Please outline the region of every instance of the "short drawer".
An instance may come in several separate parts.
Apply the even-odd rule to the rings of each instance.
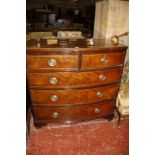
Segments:
[[[53,88],[70,88],[72,87],[77,88],[82,87],[93,86],[110,83],[115,82],[119,82],[121,78],[122,70],[123,68],[121,67],[116,69],[101,70],[97,71],[81,72],[62,72],[44,73],[28,73],[28,75],[29,83],[30,87],[36,87]]]
[[[113,66],[122,65],[124,63],[125,53],[126,52],[119,52],[121,53],[116,53],[100,54],[83,54],[82,57],[82,67],[83,69],[94,68],[109,67]]]
[[[119,88],[118,84],[116,85],[108,86],[104,87],[88,89],[72,90],[39,90],[31,89],[31,94],[32,100],[34,104],[55,104],[59,105],[66,104],[79,104],[97,102],[102,101],[108,99],[116,98],[118,91]]]
[[[28,55],[27,58],[27,65],[28,69],[40,69],[44,68],[51,69],[77,69],[78,67],[78,56],[76,55],[59,55],[43,56],[32,56]]]
[[[98,104],[87,105],[75,106],[61,107],[43,106],[45,107],[35,106],[34,108],[35,120],[56,122],[71,123],[80,121],[84,120],[88,120],[91,119],[108,115],[112,114],[114,110],[114,107],[115,101],[111,100],[113,101],[106,101],[102,103]]]

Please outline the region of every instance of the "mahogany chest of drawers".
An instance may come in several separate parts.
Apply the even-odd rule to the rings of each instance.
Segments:
[[[119,88],[119,84],[121,79],[126,51],[127,47],[122,45],[114,46],[104,40],[94,40],[94,46],[87,46],[85,40],[78,40],[77,42],[73,42],[68,45],[64,46],[56,45],[48,45],[46,40],[40,40],[40,47],[36,46],[36,40],[31,40],[27,42],[27,77],[30,94],[31,98],[34,121],[35,126],[39,126],[44,125],[50,122],[61,123],[74,123],[82,121],[87,120],[93,119],[101,117],[108,119],[112,119],[114,114],[114,108]]]

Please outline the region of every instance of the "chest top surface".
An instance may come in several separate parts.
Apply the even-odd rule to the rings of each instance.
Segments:
[[[106,50],[106,52],[111,51],[125,51],[127,48],[127,46],[119,44],[117,45],[113,45],[110,40],[107,41],[103,39],[94,39],[93,41],[93,45],[87,45],[87,43],[85,39],[79,39],[76,41],[67,41],[69,42],[65,45],[60,45],[59,43],[53,44],[48,44],[48,41],[45,39],[41,39],[39,42],[39,48],[37,45],[37,40],[31,40],[27,41],[26,47],[27,49],[27,54],[40,54],[45,53],[42,51],[46,51],[46,54],[53,54],[50,52],[69,52],[67,53],[73,52],[73,53],[78,51],[85,52],[89,51],[90,52],[95,50],[99,51],[102,50],[102,51]]]

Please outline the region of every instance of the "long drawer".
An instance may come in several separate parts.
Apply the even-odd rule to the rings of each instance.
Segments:
[[[35,87],[54,88],[63,88],[67,87],[67,88],[71,87],[75,87],[81,88],[79,87],[93,86],[110,83],[115,82],[119,82],[121,78],[122,70],[123,69],[121,66],[120,68],[114,69],[102,70],[96,71],[78,72],[62,72],[44,73],[28,73],[29,85]]]
[[[125,52],[121,52],[119,53],[115,53],[99,54],[83,54],[82,57],[82,67],[80,68],[84,69],[95,68],[108,67],[120,65],[123,65],[125,56]]]
[[[102,103],[98,104],[75,106],[67,107],[57,107],[47,106],[43,107],[37,106],[34,107],[35,119],[36,120],[40,121],[43,120],[43,121],[60,122],[69,123],[76,122],[84,120],[87,120],[99,117],[103,117],[112,113],[113,113],[115,101],[113,100],[109,101],[106,101]]]
[[[49,55],[41,56],[32,56],[28,55],[27,58],[27,65],[28,69],[43,69],[41,68],[50,69],[55,69],[59,70],[72,69],[77,69],[78,67],[78,55],[55,55],[47,56]]]
[[[33,103],[36,104],[54,104],[58,105],[67,104],[82,104],[86,103],[97,102],[108,99],[115,98],[116,98],[118,92],[119,86],[118,84],[110,86],[95,88],[89,89],[71,90],[41,90],[31,89],[31,94]]]

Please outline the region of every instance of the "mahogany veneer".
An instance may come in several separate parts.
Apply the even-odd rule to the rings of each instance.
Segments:
[[[52,67],[47,64],[49,63],[47,63],[50,58],[51,58],[51,56],[46,56],[48,55],[43,56],[39,56],[39,55],[37,56],[27,56],[27,60],[28,68],[32,69],[35,68],[33,69],[38,68],[46,68],[61,69],[74,69],[78,68],[78,56],[76,55],[66,55],[65,57],[62,55],[52,55],[52,57],[52,58],[56,60],[56,62],[57,62],[55,66]]]
[[[94,40],[94,45],[88,47],[85,40],[78,40],[75,42],[70,42],[67,46],[53,45],[48,45],[46,40],[40,40],[40,47],[36,47],[37,43],[34,39],[27,42],[27,76],[31,97],[33,114],[34,118],[34,122],[36,126],[40,126],[45,124],[49,122],[66,123],[73,123],[86,120],[93,119],[100,117],[112,119],[116,100],[119,88],[119,84],[121,79],[123,69],[123,65],[125,57],[127,47],[122,45],[113,46],[110,42],[105,42],[105,40]]]
[[[35,117],[36,120],[44,122],[51,122],[49,121],[56,122],[68,122],[70,123],[77,122],[85,120],[87,120],[100,117],[106,116],[112,113],[114,108],[115,102],[114,100],[110,101],[106,101],[102,103],[92,104],[88,105],[76,106],[71,106],[53,107],[46,107],[48,106],[42,107],[34,107]],[[52,115],[56,112],[58,113],[58,117],[56,118],[52,117]],[[100,109],[100,111],[98,112],[95,111],[98,109]]]
[[[55,105],[62,104],[60,105],[67,104],[82,104],[86,103],[97,102],[108,99],[116,98],[118,90],[118,84],[114,85],[113,85],[102,87],[94,88],[75,90],[77,89],[69,90],[45,90],[35,89],[31,89],[32,99],[32,101],[36,104],[45,104],[45,103],[49,105],[50,104],[57,104]],[[58,100],[57,101],[53,101],[50,99],[53,95],[57,95],[58,96]],[[98,95],[99,94],[101,95]]]
[[[94,86],[109,83],[115,82],[119,82],[122,74],[122,67],[116,69],[100,70],[96,71],[74,72],[61,72],[43,73],[30,73],[28,74],[29,80],[29,85],[34,88],[35,87],[41,87],[52,88],[73,87],[80,88],[78,87]],[[58,82],[55,84],[51,84],[49,80],[53,77],[57,78]],[[104,80],[100,80],[99,78],[101,75],[105,76],[105,78]]]
[[[125,53],[120,52],[120,53],[100,54],[83,54],[82,57],[82,68],[86,69],[91,68],[96,68],[108,66],[108,67],[111,66],[122,65],[124,61]],[[105,62],[100,61],[103,59],[101,58],[105,58],[106,59]]]

